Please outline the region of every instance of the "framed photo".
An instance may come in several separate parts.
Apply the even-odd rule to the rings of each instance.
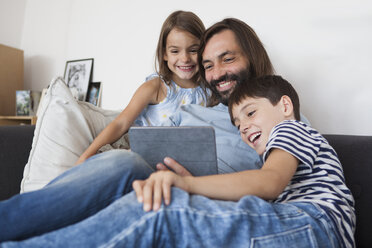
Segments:
[[[41,92],[37,91],[27,90],[17,90],[16,93],[16,116],[35,116],[37,111],[41,95]]]
[[[93,68],[93,57],[88,59],[67,61],[64,74],[64,79],[67,85],[70,89],[75,98],[81,101],[83,101],[86,99],[89,83],[91,81],[91,77]]]
[[[96,106],[98,106],[100,105],[101,97],[101,82],[91,82],[89,85],[88,91],[86,99],[86,101],[91,103]]]

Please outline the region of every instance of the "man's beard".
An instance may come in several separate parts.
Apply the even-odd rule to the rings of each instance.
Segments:
[[[216,80],[211,80],[209,83],[209,87],[214,94],[217,98],[220,103],[222,103],[227,106],[228,105],[228,101],[231,94],[238,84],[240,84],[243,79],[249,79],[251,75],[249,69],[244,69],[239,72],[235,74],[226,74],[218,79]],[[217,84],[223,81],[227,82],[230,81],[234,81],[236,82],[235,86],[225,91],[221,92],[217,90]]]

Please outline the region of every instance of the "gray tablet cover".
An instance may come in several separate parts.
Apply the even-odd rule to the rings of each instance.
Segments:
[[[130,147],[132,151],[137,153],[143,157],[155,170],[156,168],[156,164],[163,161],[164,157],[168,156],[174,159],[186,168],[193,176],[199,176],[217,174],[217,163],[216,148],[215,133],[213,127],[203,126],[205,127],[131,127],[129,130]]]

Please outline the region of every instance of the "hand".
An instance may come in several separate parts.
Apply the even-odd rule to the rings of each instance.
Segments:
[[[173,185],[177,186],[181,188],[186,188],[185,183],[183,177],[176,174],[169,170],[161,170],[151,174],[149,178],[145,180],[135,180],[132,185],[135,192],[137,196],[137,200],[143,204],[143,208],[146,212],[152,209],[155,211],[159,210],[161,205],[162,199],[163,197],[165,205],[169,205],[171,200],[171,186]]]
[[[81,156],[82,157],[78,157],[80,158],[75,162],[75,165],[78,165],[82,163],[86,160],[86,158]]]
[[[157,167],[158,170],[169,170],[168,168],[172,169],[177,175],[184,176],[192,176],[190,172],[177,162],[173,159],[169,157],[165,157],[167,158],[164,158],[164,164],[160,163],[158,163],[156,167]],[[163,165],[166,164],[167,166]]]

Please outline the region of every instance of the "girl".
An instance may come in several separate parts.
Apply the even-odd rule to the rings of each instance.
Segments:
[[[177,11],[169,16],[163,24],[158,42],[156,55],[157,75],[152,77],[138,88],[127,107],[120,113],[116,119],[112,122],[97,136],[93,142],[80,157],[77,162],[78,165],[97,152],[104,145],[113,143],[126,133],[132,124],[143,126],[159,126],[174,112],[183,104],[198,104],[206,106],[206,90],[199,86],[200,79],[197,57],[201,34],[206,30],[201,20],[193,12]]]

